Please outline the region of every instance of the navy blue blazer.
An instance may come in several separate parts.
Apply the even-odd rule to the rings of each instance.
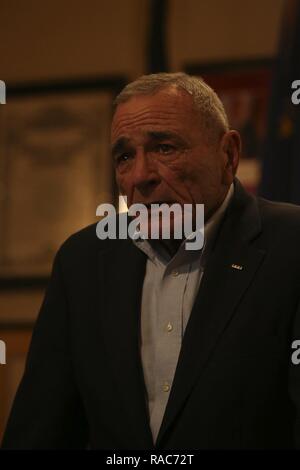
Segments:
[[[98,240],[94,224],[71,236],[57,252],[50,282],[35,326],[24,375],[12,407],[2,445],[5,449],[74,449],[79,448],[106,449],[255,449],[300,448],[300,366],[292,363],[292,342],[300,337],[300,207],[272,202],[249,195],[236,179],[234,195],[218,233],[186,329],[171,392],[155,447],[150,430],[140,352],[140,307],[146,257],[130,240]]]

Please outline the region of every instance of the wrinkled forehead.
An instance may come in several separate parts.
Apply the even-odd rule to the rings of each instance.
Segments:
[[[189,121],[195,121],[195,112],[192,97],[185,91],[172,88],[173,89],[162,90],[150,95],[137,95],[130,98],[125,102],[118,105],[115,111],[112,122],[111,131],[111,140],[113,141],[121,136],[125,136],[137,132],[146,132],[149,130],[163,130],[178,131],[185,128],[189,125]]]

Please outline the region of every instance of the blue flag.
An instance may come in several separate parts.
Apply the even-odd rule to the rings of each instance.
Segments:
[[[289,202],[300,204],[300,104],[293,103],[292,96],[296,96],[298,90],[292,88],[293,81],[300,80],[300,2],[296,0],[288,0],[285,5],[278,55],[275,63],[267,129],[267,135],[263,152],[263,170],[260,191],[260,195],[271,200]]]

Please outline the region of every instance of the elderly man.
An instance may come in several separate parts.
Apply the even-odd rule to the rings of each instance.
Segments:
[[[35,327],[24,376],[16,396],[3,441],[3,448],[186,449],[300,448],[300,366],[293,359],[293,349],[300,338],[300,207],[250,197],[235,177],[241,148],[239,133],[230,129],[224,109],[217,95],[200,79],[180,73],[143,76],[130,84],[117,96],[111,131],[112,151],[119,191],[127,197],[128,205],[142,203],[149,207],[153,203],[205,204],[204,248],[186,251],[186,239],[98,239],[94,224],[72,236],[62,245],[55,259],[51,280]]]

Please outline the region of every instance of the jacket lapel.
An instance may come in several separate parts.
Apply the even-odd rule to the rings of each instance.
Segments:
[[[135,247],[131,240],[118,240],[112,249],[100,254],[99,264],[101,277],[100,281],[104,287],[105,299],[101,299],[101,303],[104,307],[101,315],[102,327],[107,356],[113,371],[118,397],[124,410],[124,416],[127,421],[126,426],[128,435],[133,448],[153,448],[152,434],[150,429],[145,396],[145,388],[140,355],[140,308],[142,288],[146,263],[146,257],[139,249]]]
[[[251,246],[250,241],[261,231],[260,218],[256,201],[244,191],[237,180],[235,186],[235,194],[229,208],[210,256],[186,329],[170,396],[156,443],[156,447],[160,445],[164,436],[188,397],[195,382],[201,375],[203,369],[216,347],[224,329],[228,326],[239,301],[249,285],[263,259],[265,252]],[[197,358],[196,362],[193,358]]]

